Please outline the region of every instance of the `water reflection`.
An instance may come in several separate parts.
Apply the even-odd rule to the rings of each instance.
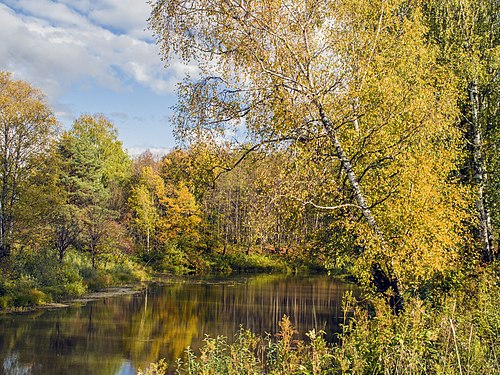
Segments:
[[[0,370],[5,374],[135,374],[137,368],[164,357],[171,363],[175,358],[180,357],[187,346],[198,349],[205,335],[224,335],[231,340],[242,325],[259,334],[276,333],[278,322],[284,314],[288,315],[297,329],[303,333],[312,328],[324,329],[331,340],[342,318],[341,299],[344,292],[353,286],[332,280],[325,276],[305,277],[293,277],[261,275],[220,280],[204,280],[196,279],[160,286],[152,286],[140,295],[108,298],[77,307],[60,310],[44,311],[28,314],[0,316]]]

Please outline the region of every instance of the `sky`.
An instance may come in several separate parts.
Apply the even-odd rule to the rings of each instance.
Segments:
[[[137,155],[147,149],[159,154],[164,153],[175,146],[170,119],[172,107],[176,102],[176,86],[187,74],[196,75],[196,67],[174,61],[166,68],[161,60],[158,49],[147,24],[151,6],[144,0],[0,0],[0,70],[12,72],[14,79],[24,80],[43,91],[58,120],[65,128],[69,128],[74,120],[83,114],[103,114],[117,127],[120,139],[130,155]]]

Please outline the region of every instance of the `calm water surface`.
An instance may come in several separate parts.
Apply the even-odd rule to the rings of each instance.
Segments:
[[[108,298],[64,309],[23,314],[0,315],[0,373],[10,374],[118,374],[123,375],[136,374],[136,368],[144,368],[151,362],[164,358],[170,363],[182,355],[186,347],[199,348],[205,335],[223,335],[232,340],[241,326],[263,335],[278,332],[277,323],[285,313],[302,334],[313,328],[322,329],[328,332],[328,339],[332,340],[342,320],[341,299],[344,292],[353,289],[351,285],[323,276],[293,277],[269,275],[257,275],[222,279],[189,279],[165,285],[153,285],[139,295]]]

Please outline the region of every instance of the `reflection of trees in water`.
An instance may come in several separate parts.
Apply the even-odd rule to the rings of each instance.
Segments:
[[[258,279],[252,280],[242,285],[223,284],[219,285],[204,285],[200,288],[189,287],[191,301],[196,300],[201,320],[200,331],[204,333],[226,335],[230,339],[238,330],[241,325],[257,333],[274,333],[278,331],[277,324],[285,314],[290,317],[294,325],[304,338],[304,333],[313,328],[335,330],[341,320],[341,299],[348,286],[334,282],[327,278],[292,278],[286,279],[272,277],[264,282]]]
[[[113,323],[113,314],[108,314],[106,309],[99,308],[99,305],[90,304],[81,308],[71,308],[54,311],[40,311],[34,314],[4,316],[0,321],[0,337],[4,337],[6,345],[0,346],[0,358],[4,358],[3,370],[6,375],[23,373],[18,370],[29,368],[28,374],[116,374],[123,361],[120,340],[114,340],[115,330]],[[16,358],[15,366],[6,369],[5,359]]]
[[[126,350],[133,363],[140,367],[145,368],[149,363],[164,357],[173,359],[181,356],[186,347],[198,336],[199,318],[195,308],[196,302],[188,300],[180,302],[175,298],[176,294],[182,293],[183,285],[176,285],[165,289],[153,288],[145,294],[142,299],[137,298],[133,301],[134,305],[131,317],[131,323],[128,327],[127,335],[136,339],[126,341]]]
[[[59,321],[55,325],[55,330],[50,337],[49,341],[50,345],[50,349],[58,356],[63,356],[70,355],[73,351],[76,345],[76,341],[73,337],[69,337],[65,336],[61,329],[61,325]]]
[[[196,350],[202,343],[205,334],[226,336],[231,340],[241,325],[257,333],[276,333],[277,323],[285,313],[289,315],[293,323],[302,334],[313,327],[334,329],[342,314],[340,307],[342,294],[349,286],[335,282],[325,277],[303,278],[286,278],[274,276],[255,276],[233,283],[205,282],[152,287],[140,295],[106,299],[77,308],[42,312],[26,315],[13,315],[0,317],[0,357],[6,374],[13,373],[14,369],[30,368],[30,374],[115,374],[129,359],[133,367],[143,367],[165,356],[169,362],[182,355],[185,348],[189,346]],[[12,371],[5,371],[5,364],[10,364]]]

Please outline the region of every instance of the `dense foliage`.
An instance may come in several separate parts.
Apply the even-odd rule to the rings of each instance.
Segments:
[[[498,1],[439,1],[435,2],[381,1],[258,1],[160,1],[152,2],[151,27],[167,61],[176,54],[199,65],[201,78],[185,81],[180,88],[177,112],[178,137],[191,144],[202,141],[217,144],[244,126],[250,146],[232,146],[244,151],[259,148],[267,160],[282,157],[281,173],[273,173],[273,186],[279,195],[278,210],[301,215],[310,207],[329,211],[315,232],[329,231],[319,246],[327,245],[340,253],[332,259],[344,259],[358,279],[389,296],[394,307],[399,307],[405,295],[422,293],[422,287],[451,278],[463,262],[491,261],[498,256],[498,234],[495,224],[497,170],[493,168],[498,158],[494,144],[498,130]]]
[[[243,330],[235,344],[209,338],[199,360],[191,352],[179,368],[180,373],[354,373],[456,373],[489,373],[498,368],[498,272],[500,212],[499,41],[500,3],[496,0],[407,1],[403,0],[276,1],[153,0],[150,26],[167,61],[176,55],[199,66],[200,76],[180,84],[176,120],[179,148],[160,158],[147,152],[132,160],[123,149],[114,125],[102,116],[85,114],[62,132],[41,93],[26,82],[13,80],[8,72],[0,75],[0,308],[29,306],[84,293],[89,289],[144,278],[141,263],[161,272],[231,272],[235,270],[283,270],[317,267],[348,272],[373,295],[365,308],[354,307],[354,318],[345,324],[339,347],[327,348],[319,333],[310,333],[311,343],[290,344],[293,330],[284,319],[281,339],[264,341]],[[161,374],[163,363],[147,371]]]

